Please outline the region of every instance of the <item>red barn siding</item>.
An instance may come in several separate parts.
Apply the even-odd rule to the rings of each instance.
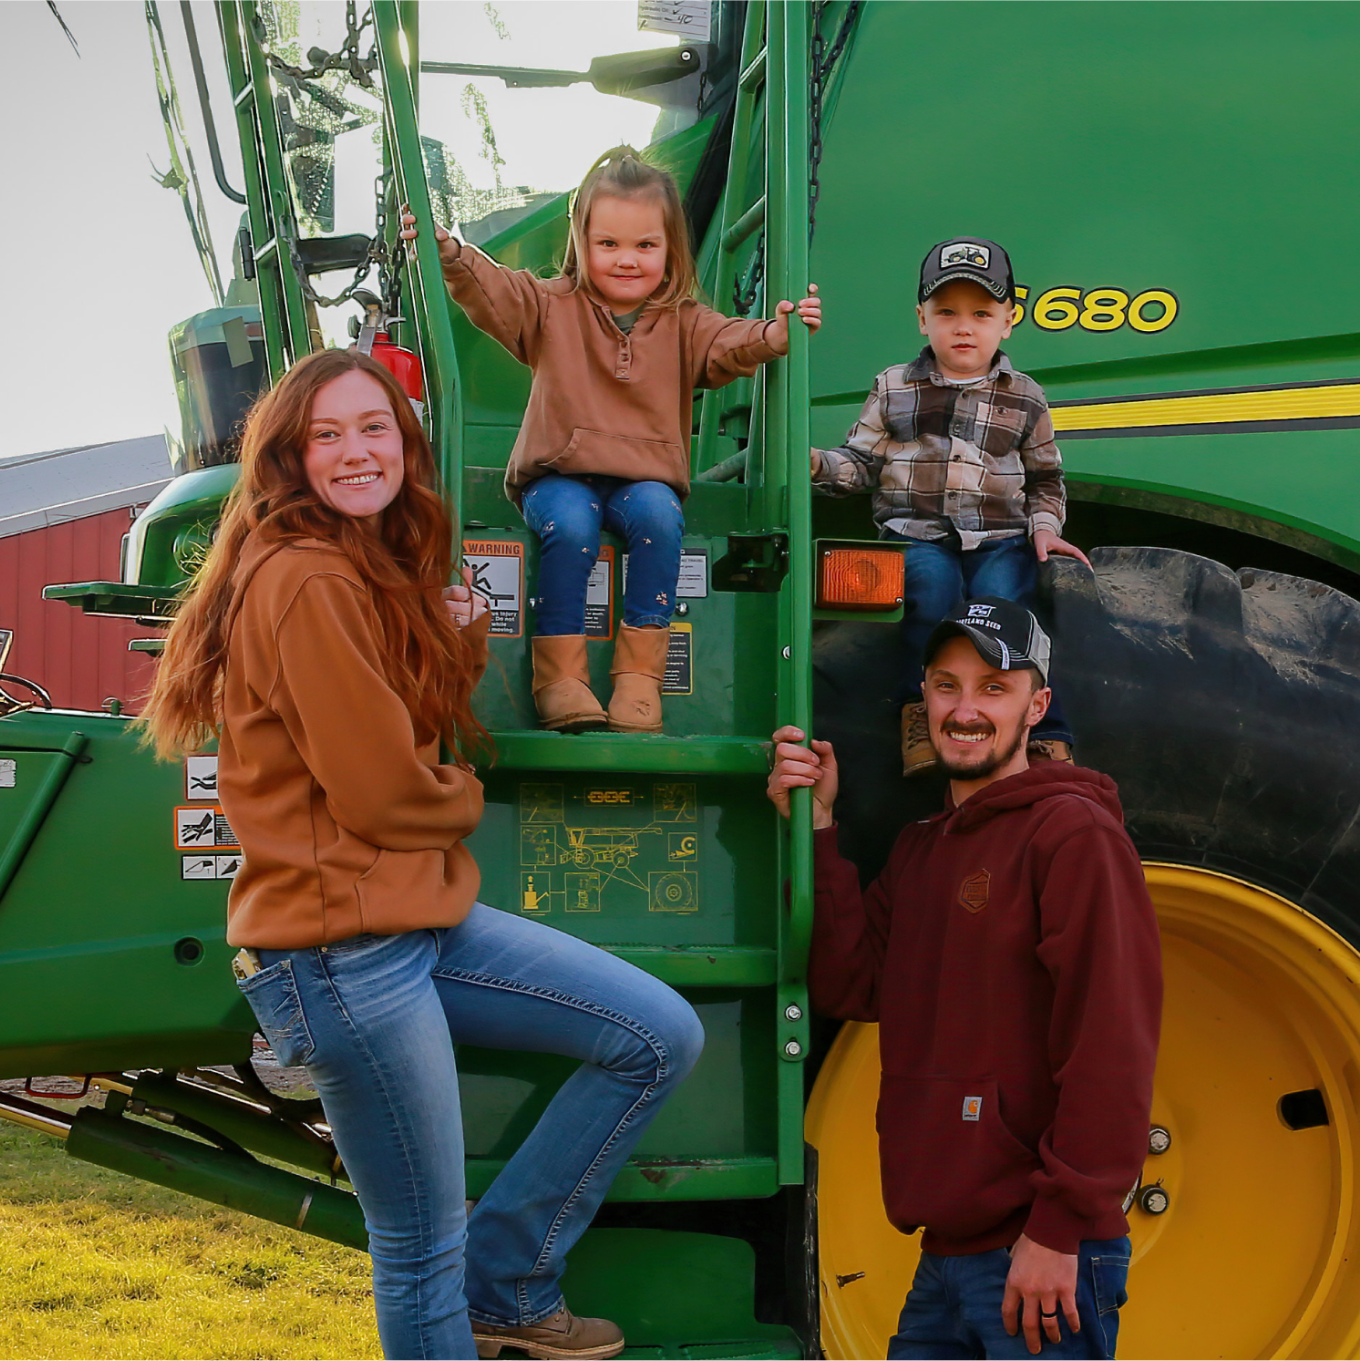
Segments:
[[[5,671],[33,680],[48,690],[58,708],[98,709],[106,698],[118,697],[127,712],[136,712],[151,679],[154,662],[144,654],[126,651],[131,638],[153,636],[157,631],[114,619],[89,617],[65,603],[44,601],[40,593],[45,584],[119,579],[121,538],[130,525],[129,510],[124,508],[0,538],[0,627],[13,629],[14,640]]]

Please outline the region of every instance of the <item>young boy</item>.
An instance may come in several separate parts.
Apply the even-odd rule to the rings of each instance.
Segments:
[[[933,247],[922,262],[916,316],[928,343],[915,360],[880,373],[858,419],[839,448],[811,451],[813,484],[829,495],[846,495],[873,487],[873,516],[883,538],[907,542],[903,639],[908,653],[906,699],[901,720],[904,775],[934,766],[920,687],[924,647],[933,627],[961,601],[981,596],[1001,597],[1033,609],[1038,564],[1054,552],[1090,564],[1081,550],[1061,538],[1066,504],[1060,457],[1044,392],[1035,381],[1012,367],[999,345],[1011,334],[1015,307],[1014,279],[1008,255],[998,244],[978,238],[956,238]],[[1071,762],[1073,738],[1056,697],[1029,741],[1029,755]]]

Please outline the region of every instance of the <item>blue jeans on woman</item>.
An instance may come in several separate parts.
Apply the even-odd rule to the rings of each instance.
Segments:
[[[641,1133],[700,1056],[704,1030],[690,1005],[647,973],[563,932],[477,903],[459,926],[388,936],[362,935],[327,947],[259,951],[262,969],[240,985],[281,1065],[306,1065],[368,1225],[379,1335],[387,1358],[474,1358],[476,1354],[469,1320],[520,1327],[548,1317],[564,1305],[559,1285],[567,1253],[585,1230]],[[464,1149],[454,1045],[563,1054],[581,1062],[469,1217],[465,1209]]]
[[[623,621],[633,627],[668,627],[674,606],[684,528],[683,513],[678,496],[669,485],[654,481],[631,482],[603,475],[571,476],[548,472],[528,485],[522,495],[522,512],[527,525],[540,539],[541,548],[535,604],[538,635],[572,635],[584,632],[587,581],[599,555],[602,527],[623,536],[629,557]]]
[[[1005,1248],[983,1253],[947,1257],[923,1252],[894,1337],[888,1342],[888,1361],[960,1358],[1030,1358],[1022,1326],[1012,1338],[1002,1323],[1001,1310],[1011,1257]],[[1131,1240],[1124,1238],[1082,1242],[1079,1250],[1076,1301],[1082,1331],[1072,1334],[1059,1306],[1060,1341],[1052,1343],[1041,1328],[1041,1358],[1115,1358],[1120,1309],[1127,1300],[1126,1286]]]
[[[905,555],[905,605],[901,629],[906,652],[907,678],[900,695],[906,703],[920,702],[925,646],[934,627],[963,601],[988,596],[1013,601],[1033,611],[1037,585],[1037,558],[1027,536],[987,540],[968,552],[946,542],[916,540],[889,533],[886,537],[908,544]],[[1055,689],[1047,712],[1031,734],[1032,739],[1058,739],[1073,745],[1074,739]]]

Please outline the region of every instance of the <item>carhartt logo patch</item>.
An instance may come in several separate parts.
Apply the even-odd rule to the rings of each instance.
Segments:
[[[962,1117],[963,1121],[976,1122],[980,1121],[983,1097],[979,1096],[965,1096],[963,1100]]]
[[[961,885],[958,896],[959,903],[971,913],[978,913],[988,905],[991,875],[984,869],[966,878]]]

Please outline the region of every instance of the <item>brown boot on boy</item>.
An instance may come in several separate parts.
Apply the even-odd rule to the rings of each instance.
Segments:
[[[903,762],[903,775],[908,776],[931,769],[936,763],[936,753],[929,740],[929,730],[925,703],[921,701],[904,705],[901,714],[901,747]]]
[[[621,1330],[609,1320],[594,1318],[578,1318],[565,1308],[553,1315],[528,1326],[506,1327],[473,1322],[472,1327],[478,1355],[482,1358],[498,1358],[504,1346],[531,1357],[554,1361],[559,1358],[588,1359],[614,1357],[624,1348],[625,1340]]]
[[[661,690],[670,635],[669,628],[638,628],[624,624],[620,628],[611,671],[615,686],[608,708],[608,725],[613,731],[639,733],[660,733],[662,729],[662,705]]]
[[[605,728],[609,718],[590,689],[585,635],[535,636],[532,640],[533,666],[532,692],[541,727],[554,731],[571,732]]]

